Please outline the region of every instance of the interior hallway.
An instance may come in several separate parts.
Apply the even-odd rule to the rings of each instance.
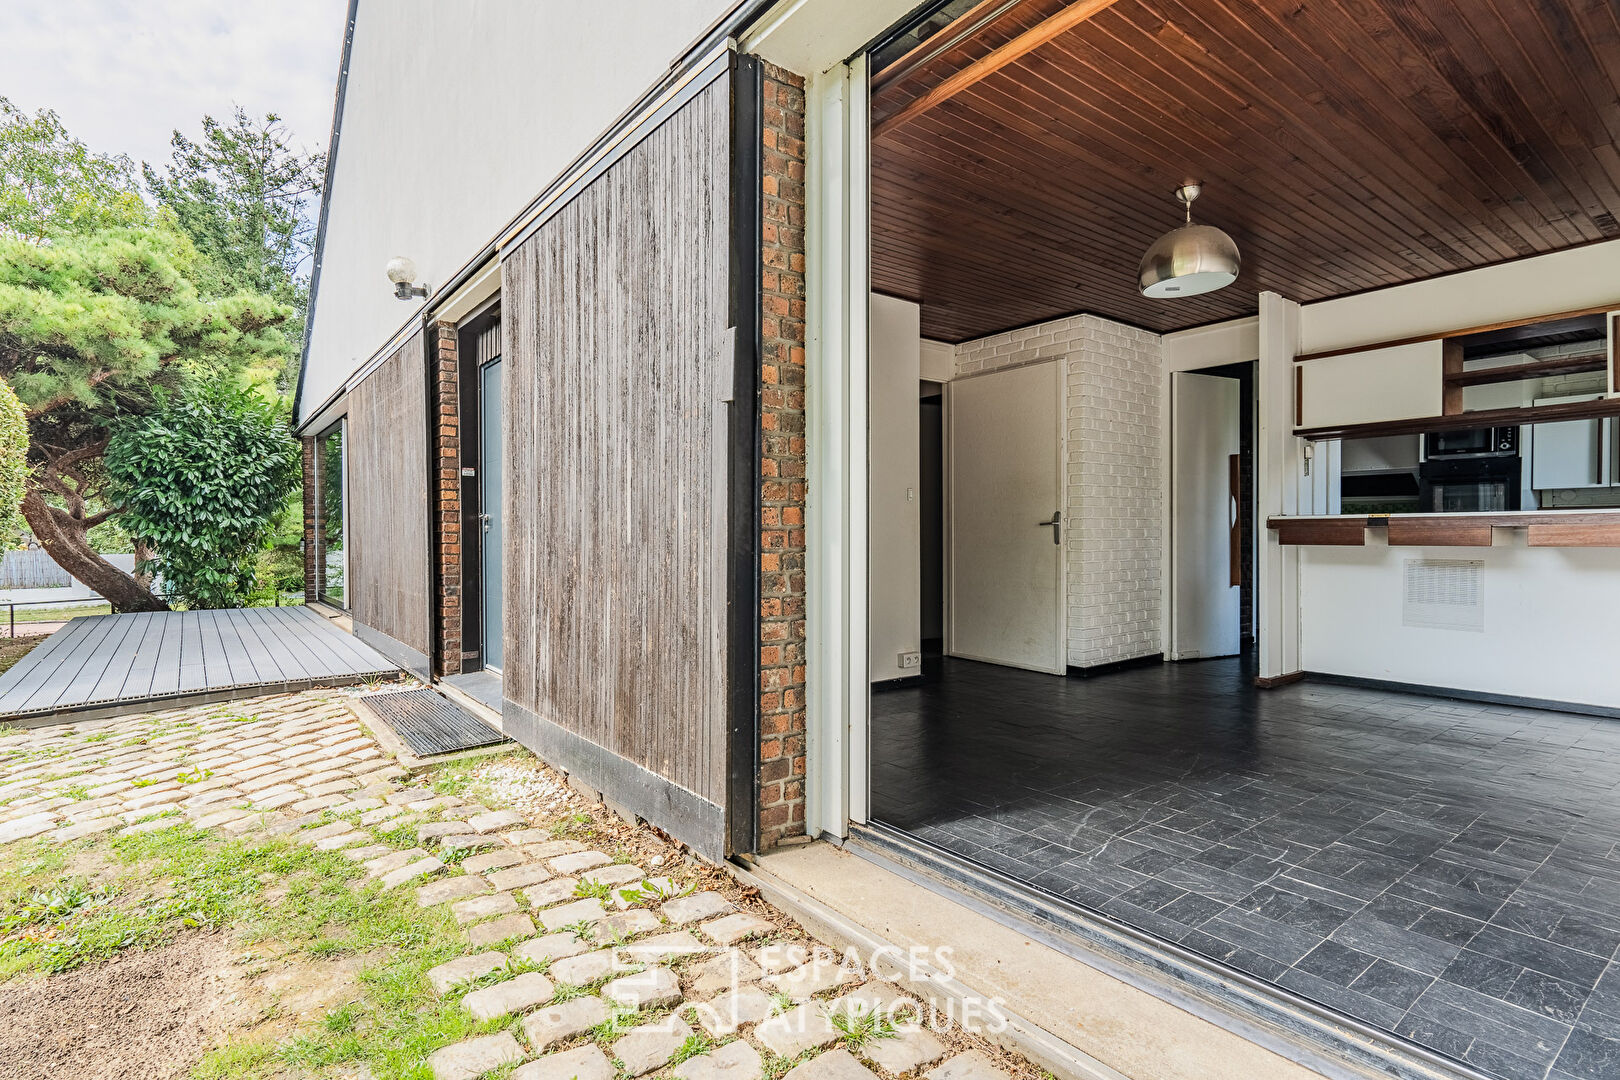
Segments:
[[[873,695],[873,817],[1077,903],[1103,912],[1507,1079],[1591,1080],[1620,1074],[1620,772],[1620,721],[1309,683],[1261,692],[1241,660],[1156,665],[1091,680],[1068,679],[961,660],[944,660],[926,684]]]

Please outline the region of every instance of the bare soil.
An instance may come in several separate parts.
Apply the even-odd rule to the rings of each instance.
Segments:
[[[5,672],[36,646],[45,640],[47,633],[31,633],[27,635],[20,634],[16,638],[0,637],[0,673]]]
[[[0,1076],[14,1080],[127,1080],[133,1076],[161,1080],[184,1077],[202,1056],[258,1010],[242,997],[244,978],[234,960],[237,950],[225,934],[196,932],[153,950],[126,952],[104,962],[63,973],[0,985]]]

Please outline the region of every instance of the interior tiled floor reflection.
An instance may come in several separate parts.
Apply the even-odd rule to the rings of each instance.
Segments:
[[[1311,683],[1258,692],[1239,660],[1157,665],[1088,681],[947,659],[923,686],[873,695],[873,802],[876,819],[1510,1080],[1613,1080],[1620,1070],[1620,721]]]

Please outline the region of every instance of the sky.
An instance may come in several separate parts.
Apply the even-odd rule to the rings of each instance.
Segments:
[[[0,94],[31,114],[43,107],[57,111],[68,131],[98,153],[128,153],[137,162],[168,163],[173,129],[196,139],[204,114],[227,118],[236,104],[255,114],[275,111],[290,129],[293,145],[319,153],[327,150],[347,0],[5,0],[0,3],[0,42],[6,43],[0,67]]]

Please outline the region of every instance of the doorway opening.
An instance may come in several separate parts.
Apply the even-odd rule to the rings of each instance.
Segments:
[[[501,677],[503,657],[503,554],[505,430],[501,324],[499,302],[462,323],[458,330],[458,343],[461,419],[462,643],[462,670],[445,681],[497,712],[502,708]]]
[[[870,324],[867,329],[868,743],[849,754],[867,764],[855,838],[900,834],[938,858],[931,866],[986,871],[1047,908],[1079,913],[1237,982],[1357,1025],[1387,1052],[1450,1056],[1509,1080],[1545,1078],[1573,1021],[1546,1022],[1512,999],[1543,976],[1508,953],[1531,913],[1541,920],[1578,901],[1507,854],[1512,836],[1575,868],[1565,880],[1591,884],[1581,847],[1603,841],[1599,817],[1562,812],[1564,794],[1491,749],[1509,738],[1579,743],[1590,722],[1557,713],[1531,714],[1382,689],[1316,684],[1257,689],[1249,645],[1287,620],[1266,623],[1257,582],[1260,416],[1271,448],[1295,376],[1259,365],[1262,294],[1313,301],[1356,292],[1350,263],[1297,242],[1330,169],[1289,152],[1257,168],[1257,154],[1213,133],[1248,121],[1215,108],[1208,72],[1227,40],[1211,33],[1194,61],[1157,15],[1124,3],[1041,38],[1050,48],[1019,45],[1043,34],[1055,4],[944,7],[986,17],[975,38],[927,28],[870,75]],[[1198,215],[1232,227],[1249,265],[1222,291],[1163,301],[1143,292],[1138,261],[1181,218],[1164,212],[1170,195],[1194,177],[1206,181]],[[1504,1030],[1446,1002],[1464,999],[1550,1034],[1497,1053]],[[1304,485],[1291,454],[1269,457],[1266,506],[1281,508]],[[1143,95],[1158,83],[1119,66],[1125,50],[1193,89],[1186,95]],[[1335,123],[1314,104],[1325,88],[1302,69],[1296,113]],[[1400,249],[1393,237],[1339,245],[1371,260]],[[928,470],[938,467],[938,514],[925,514]],[[1585,1008],[1591,984],[1570,991]]]
[[[1168,373],[1170,401],[1167,553],[1169,557],[1167,658],[1178,661],[1247,655],[1255,643],[1256,494],[1254,488],[1256,431],[1256,360]]]

